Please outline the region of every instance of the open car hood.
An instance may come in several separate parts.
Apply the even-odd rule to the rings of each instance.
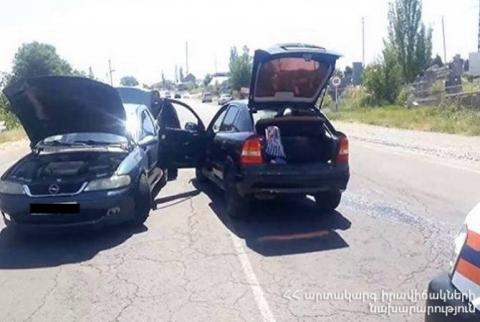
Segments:
[[[336,60],[341,56],[336,53],[327,51],[323,48],[304,44],[280,44],[268,50],[256,50],[254,55],[252,75],[249,96],[249,107],[257,109],[268,108],[302,107],[307,108],[313,107],[327,85],[335,69]]]
[[[110,133],[125,136],[125,113],[120,96],[115,89],[106,84],[85,78],[79,77],[53,76],[47,76],[22,80],[4,89],[5,94],[11,103],[11,108],[22,124],[33,146],[45,138],[53,135],[82,132],[99,132]]]

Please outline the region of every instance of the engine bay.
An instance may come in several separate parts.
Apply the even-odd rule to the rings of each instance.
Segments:
[[[126,155],[125,153],[85,152],[77,152],[73,153],[61,153],[41,155],[32,154],[26,158],[15,167],[10,174],[8,178],[19,182],[26,183],[58,180],[85,181],[97,178],[111,176],[118,167]]]

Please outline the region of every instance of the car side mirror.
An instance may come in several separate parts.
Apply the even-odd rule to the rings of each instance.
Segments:
[[[156,136],[152,135],[147,135],[144,137],[138,142],[139,146],[144,147],[148,145],[155,144],[153,143],[158,143],[158,138]]]
[[[187,122],[185,125],[185,130],[193,131],[194,132],[198,132],[200,131],[200,127],[197,123],[191,122]]]

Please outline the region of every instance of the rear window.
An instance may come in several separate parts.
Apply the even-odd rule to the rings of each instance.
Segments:
[[[255,91],[255,95],[256,99],[277,97],[281,99],[291,97],[302,99],[302,98],[309,99],[313,98],[319,93],[327,78],[330,72],[331,64],[317,61],[303,57],[286,57],[274,59],[262,64],[258,69]]]

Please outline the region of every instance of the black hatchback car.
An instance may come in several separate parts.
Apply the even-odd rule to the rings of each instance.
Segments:
[[[339,55],[319,47],[300,44],[283,44],[265,51],[260,49],[255,52],[250,92],[248,101],[233,101],[222,107],[213,119],[205,134],[203,163],[197,168],[197,180],[211,180],[225,191],[227,211],[230,215],[239,217],[247,215],[250,202],[254,197],[267,198],[276,195],[290,194],[314,196],[319,207],[326,210],[333,210],[339,205],[342,192],[346,189],[349,178],[348,149],[348,141],[346,135],[337,131],[317,106],[317,102],[321,101],[333,72]]]
[[[17,83],[3,90],[11,103],[12,110],[20,120],[31,142],[31,152],[20,160],[4,173],[0,182],[0,209],[6,224],[24,228],[52,228],[82,226],[97,226],[127,222],[142,224],[146,219],[152,206],[153,197],[166,182],[164,172],[159,165],[159,127],[146,105],[123,104],[119,95],[115,89],[105,84],[84,78],[51,76],[29,79]]]

